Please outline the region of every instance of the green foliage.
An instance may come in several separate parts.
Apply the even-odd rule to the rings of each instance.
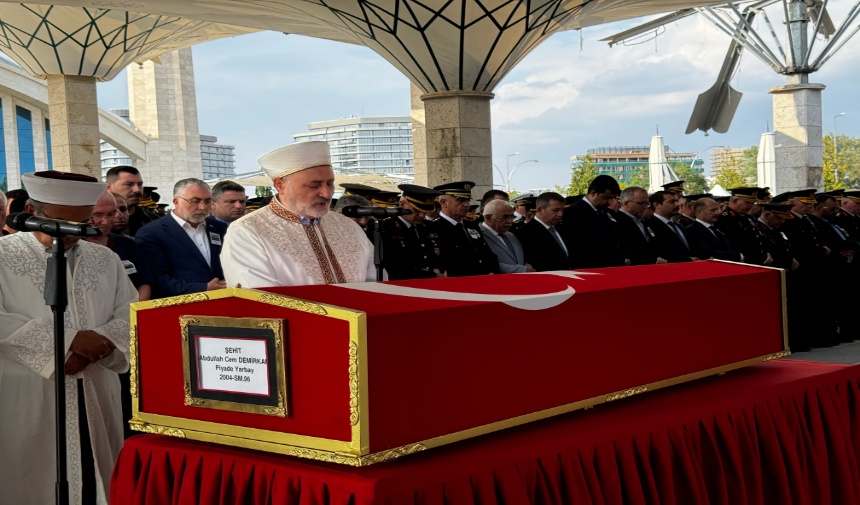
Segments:
[[[725,163],[723,167],[719,171],[714,180],[714,183],[720,185],[725,189],[729,189],[739,187],[746,186],[747,182],[743,172],[742,165],[738,160],[731,156],[728,155],[724,157]]]
[[[686,163],[680,162],[675,162],[673,165],[673,169],[680,179],[685,181],[684,187],[686,194],[700,194],[708,192],[709,189],[704,176],[698,173]]]
[[[619,181],[619,184],[622,189],[633,186],[641,187],[647,190],[650,184],[650,177],[648,168],[644,166],[637,167],[635,173],[632,174],[630,178],[624,181]]]
[[[756,186],[758,177],[758,146],[754,146],[744,150],[742,159],[740,163],[740,171],[745,181],[745,185],[752,186]]]
[[[823,151],[824,157],[823,170],[824,186],[825,190],[845,188],[860,188],[860,139],[841,135],[836,138],[836,144],[831,134],[823,137]]]
[[[558,187],[555,189],[560,189],[559,193],[570,196],[581,194],[585,194],[590,183],[598,174],[598,170],[593,160],[590,156],[586,156],[585,160],[581,161],[579,166],[571,170],[571,180],[569,185],[565,188]]]
[[[272,189],[271,187],[267,186],[257,186],[255,190],[256,196],[259,197],[266,197],[273,196]]]

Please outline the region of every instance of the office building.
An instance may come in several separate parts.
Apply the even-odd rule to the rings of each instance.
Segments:
[[[577,169],[589,156],[597,168],[599,175],[610,175],[620,182],[623,183],[635,177],[643,171],[646,175],[649,167],[649,156],[650,146],[619,146],[603,147],[588,149],[586,155],[575,155],[571,157],[571,169]],[[666,159],[669,164],[678,163],[683,163],[688,166],[692,165],[693,170],[700,175],[704,173],[704,162],[693,153],[674,153],[667,145],[666,150]]]

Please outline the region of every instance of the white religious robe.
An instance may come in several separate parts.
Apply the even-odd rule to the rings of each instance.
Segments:
[[[373,281],[377,278],[373,255],[373,246],[359,225],[350,219],[340,214],[329,212],[320,219],[317,225],[307,226],[300,223],[297,215],[286,211],[275,198],[273,203],[241,218],[231,224],[227,231],[220,258],[227,286],[259,287],[324,284]]]
[[[54,504],[54,483],[56,479],[55,448],[55,408],[53,315],[43,298],[48,252],[31,233],[19,233],[0,238],[0,504]],[[119,373],[128,370],[129,320],[129,303],[137,300],[137,294],[116,254],[102,246],[80,240],[76,248],[72,265],[67,264],[66,274],[69,298],[65,319],[65,357],[69,356],[71,343],[78,330],[92,330],[111,340],[116,348],[108,357],[89,365],[81,373],[65,377],[67,424],[67,471],[71,504],[80,504],[81,495],[81,466],[77,379],[82,377],[95,470],[98,504],[107,504],[110,476],[123,442]]]

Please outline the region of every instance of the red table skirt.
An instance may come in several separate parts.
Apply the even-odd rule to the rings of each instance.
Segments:
[[[753,367],[573,413],[365,468],[352,468],[212,444],[145,434],[128,440],[115,467],[111,487],[111,504],[344,504],[610,504],[837,504],[860,503],[860,367],[785,360]]]

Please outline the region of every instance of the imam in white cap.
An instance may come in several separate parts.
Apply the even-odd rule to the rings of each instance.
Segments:
[[[48,204],[81,207],[94,205],[107,189],[106,183],[85,175],[68,173],[56,171],[42,171],[44,172],[26,173],[21,176],[22,182],[32,200]]]
[[[261,167],[270,178],[277,179],[307,169],[320,166],[331,166],[329,144],[324,141],[309,141],[296,143],[276,149],[260,157],[258,161]]]

